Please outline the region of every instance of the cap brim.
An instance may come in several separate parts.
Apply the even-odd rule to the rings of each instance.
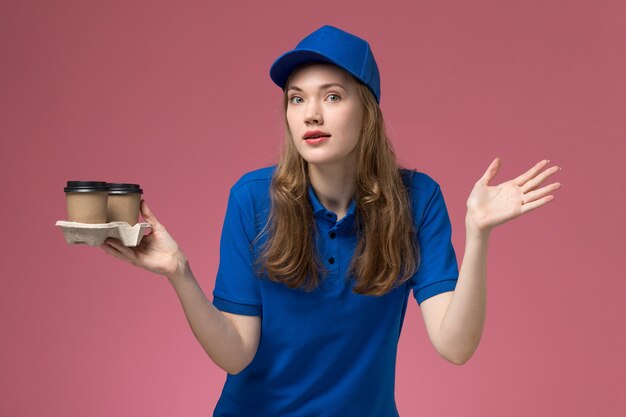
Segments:
[[[314,50],[298,49],[285,53],[275,60],[270,69],[270,76],[274,83],[283,89],[284,89],[289,75],[299,66],[306,63],[315,62],[323,62],[333,64],[345,70],[345,71],[358,78],[360,78],[345,68],[319,52]]]

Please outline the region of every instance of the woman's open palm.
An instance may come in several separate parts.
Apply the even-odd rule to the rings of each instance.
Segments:
[[[500,159],[496,157],[484,174],[476,183],[467,201],[467,221],[478,230],[489,231],[499,225],[544,205],[553,200],[554,196],[548,194],[560,188],[562,184],[556,182],[538,189],[538,187],[549,177],[561,169],[557,165],[542,172],[549,161],[543,160],[527,171],[516,178],[497,185],[488,184],[496,175],[500,167]]]
[[[175,240],[171,236],[150,210],[143,199],[140,208],[142,216],[151,226],[151,233],[143,237],[139,245],[135,247],[126,247],[117,239],[108,238],[102,246],[103,250],[109,254],[124,261],[158,274],[167,276],[171,276],[183,270],[186,259]]]

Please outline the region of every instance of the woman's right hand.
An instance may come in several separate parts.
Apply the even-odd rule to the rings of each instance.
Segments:
[[[187,259],[176,242],[167,231],[163,225],[159,223],[155,216],[150,210],[144,200],[141,200],[140,210],[143,218],[151,225],[151,232],[143,237],[139,245],[135,247],[127,247],[123,245],[121,241],[108,237],[102,247],[105,252],[115,257],[132,264],[158,274],[167,276],[169,278],[183,274],[187,263]]]

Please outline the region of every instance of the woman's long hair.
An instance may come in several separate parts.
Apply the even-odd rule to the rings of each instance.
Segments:
[[[356,146],[356,202],[355,225],[358,242],[348,272],[356,281],[353,292],[357,294],[381,296],[407,281],[417,270],[420,258],[408,192],[403,182],[392,146],[386,134],[383,116],[373,95],[363,83],[355,79],[357,86],[358,94],[365,111],[359,140]],[[268,222],[255,241],[268,229],[270,233],[257,258],[256,264],[259,275],[265,273],[271,281],[283,283],[290,288],[304,288],[307,292],[315,289],[328,271],[317,255],[315,247],[315,221],[307,190],[309,184],[307,163],[296,150],[286,119],[288,97],[285,91],[283,106],[285,118],[285,139],[270,188],[271,204]]]

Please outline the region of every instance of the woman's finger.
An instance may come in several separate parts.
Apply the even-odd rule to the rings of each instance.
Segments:
[[[530,169],[513,180],[515,184],[521,187],[527,182],[536,176],[549,162],[549,160],[542,160],[536,164]]]
[[[539,186],[551,175],[559,171],[559,166],[555,166],[543,171],[539,174],[530,180],[525,183],[521,188],[523,193],[526,193],[537,188]]]
[[[533,191],[527,192],[523,195],[523,206],[529,203],[537,200],[547,195],[560,188],[560,183],[554,183],[552,184]]]
[[[151,224],[152,228],[156,228],[159,223],[157,219],[151,211],[145,201],[145,200],[141,199],[140,209],[142,216],[145,220]]]
[[[523,214],[536,209],[554,200],[555,196],[553,195],[549,195],[542,198],[523,205],[521,206],[522,214]]]
[[[501,165],[501,161],[499,157],[496,157],[492,162],[478,182],[480,182],[486,186],[490,186],[489,182],[496,176]]]
[[[132,264],[133,264],[136,258],[136,256],[133,250],[132,249],[125,246],[120,242],[114,239],[107,239],[107,243],[113,248],[120,253]]]
[[[130,263],[132,262],[125,256],[120,252],[112,246],[107,243],[104,243],[101,247],[105,252],[121,260]]]

